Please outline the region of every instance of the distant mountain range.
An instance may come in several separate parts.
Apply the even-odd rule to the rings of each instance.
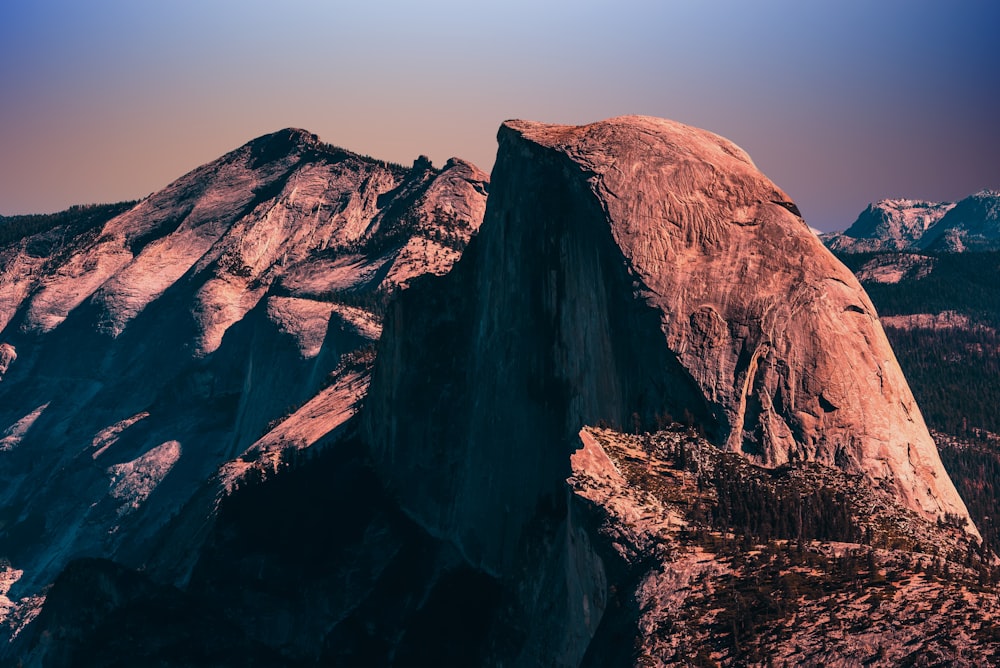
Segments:
[[[993,190],[983,190],[955,203],[900,199],[885,199],[869,205],[846,231],[820,235],[824,242],[832,250],[849,253],[913,250],[953,252],[1000,249],[1000,192]]]

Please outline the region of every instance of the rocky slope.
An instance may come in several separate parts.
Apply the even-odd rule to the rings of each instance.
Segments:
[[[422,157],[410,169],[360,156],[323,143],[303,130],[285,130],[260,138],[188,174],[144,200],[110,210],[85,208],[45,220],[15,221],[0,252],[0,553],[20,575],[7,594],[28,601],[75,556],[103,556],[183,581],[189,572],[219,497],[251,468],[268,471],[292,450],[335,438],[339,426],[353,414],[365,389],[370,358],[362,353],[379,337],[384,299],[419,275],[447,272],[479,225],[485,209],[487,176],[470,164],[454,159],[438,170]]]
[[[1000,574],[992,556],[960,529],[926,522],[862,478],[814,464],[766,471],[708,444],[692,430],[677,426],[651,434],[627,435],[605,429],[583,429],[579,449],[573,456],[570,485],[599,524],[597,544],[617,567],[609,570],[609,586],[615,597],[585,659],[587,665],[910,665],[995,665],[1000,656],[1000,603],[995,584]]]
[[[920,246],[925,249],[958,252],[969,250],[1000,250],[1000,192],[992,190],[983,190],[960,201],[944,216],[926,232],[920,241]]]

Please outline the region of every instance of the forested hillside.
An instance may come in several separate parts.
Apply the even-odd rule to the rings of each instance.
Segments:
[[[903,271],[904,278],[894,283],[872,281],[865,269],[873,264],[913,264],[912,253],[846,254],[840,258],[861,278],[882,319],[884,328],[928,425],[937,432],[936,438],[943,462],[987,541],[996,547],[1000,542],[1000,436],[1000,371],[1000,252],[923,253],[924,264],[932,269],[921,277]],[[938,317],[904,317],[921,315]]]

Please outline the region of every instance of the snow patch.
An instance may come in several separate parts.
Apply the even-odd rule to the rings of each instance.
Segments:
[[[0,452],[5,451],[9,451],[18,446],[28,431],[37,419],[48,406],[50,402],[46,403],[36,408],[23,417],[5,430],[2,438],[0,438]]]
[[[107,471],[111,478],[109,494],[114,498],[124,502],[119,508],[119,516],[123,516],[138,508],[149,496],[174,466],[181,456],[181,445],[176,441],[167,441],[134,460],[109,467]]]

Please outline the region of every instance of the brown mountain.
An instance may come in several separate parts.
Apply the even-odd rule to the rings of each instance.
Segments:
[[[383,285],[384,271],[367,269],[380,251],[409,247],[406,235],[383,242],[352,237],[330,263],[308,252],[300,273],[284,268],[266,293],[274,299],[306,298],[272,291],[304,285],[344,306],[369,306],[347,326],[332,317],[319,351],[346,331],[355,333],[329,379],[301,390],[308,401],[237,455],[231,450],[155,535],[129,533],[146,548],[143,574],[100,560],[75,560],[58,576],[41,611],[10,646],[13,655],[53,665],[113,665],[125,655],[137,663],[235,665],[257,661],[290,665],[748,665],[774,660],[838,665],[992,661],[999,636],[996,557],[983,544],[944,468],[867,297],[853,276],[812,235],[791,199],[759,172],[742,149],[711,133],[657,118],[625,117],[579,127],[505,122],[483,224],[455,265],[414,275],[388,300],[367,392],[379,293],[340,286]],[[223,316],[211,315],[187,337],[194,360],[229,360],[224,368],[200,361],[190,382],[172,385],[170,406],[203,404],[225,368],[239,366],[239,400],[285,397],[310,370],[259,361],[276,337],[223,335],[216,350],[204,334]],[[419,163],[400,178],[419,179],[443,206],[421,207],[422,195],[400,198],[398,211],[423,211],[397,224],[419,241],[454,227],[471,232],[485,184],[469,166],[454,162],[440,174]],[[121,458],[107,469],[112,490],[144,490],[169,460],[190,450],[156,438],[155,457]],[[132,317],[94,320],[95,335],[121,341],[160,297]],[[279,301],[257,315],[281,332],[304,330]],[[95,310],[144,302],[112,283],[92,301]],[[149,418],[133,416],[104,434],[111,445]],[[364,179],[338,199],[388,207],[392,197],[358,198]],[[15,379],[25,347],[13,342],[7,377]],[[139,505],[166,491],[174,467]],[[340,229],[384,229],[346,218]],[[244,255],[227,267],[256,266]]]
[[[469,163],[453,159],[440,170],[421,158],[410,168],[371,159],[323,143],[306,131],[289,129],[259,138],[186,175],[143,200],[123,207],[84,207],[55,216],[17,220],[0,252],[0,553],[11,564],[2,594],[29,602],[73,557],[108,557],[184,580],[198,554],[197,536],[205,534],[219,497],[251,469],[269,470],[286,455],[320,441],[352,416],[368,382],[365,350],[378,338],[383,300],[421,274],[446,272],[480,224],[485,207],[487,176]]]
[[[583,425],[604,422],[624,428],[654,424],[657,417],[690,415],[719,446],[768,467],[810,460],[860,475],[895,492],[906,506],[930,519],[968,515],[945,470],[866,294],[856,279],[807,228],[791,199],[759,172],[744,151],[716,135],[665,120],[625,116],[585,127],[553,126],[516,121],[504,124],[484,228],[475,245],[438,288],[402,298],[390,313],[379,353],[397,362],[377,367],[366,418],[374,451],[405,504],[437,531],[453,534],[473,558],[495,567],[505,559],[501,546],[514,542],[538,501],[566,471],[566,448]],[[427,377],[448,392],[409,400]],[[418,353],[434,346],[451,351],[450,360]],[[428,421],[447,406],[458,417],[449,421]],[[518,500],[488,508],[479,504],[512,496]]]

